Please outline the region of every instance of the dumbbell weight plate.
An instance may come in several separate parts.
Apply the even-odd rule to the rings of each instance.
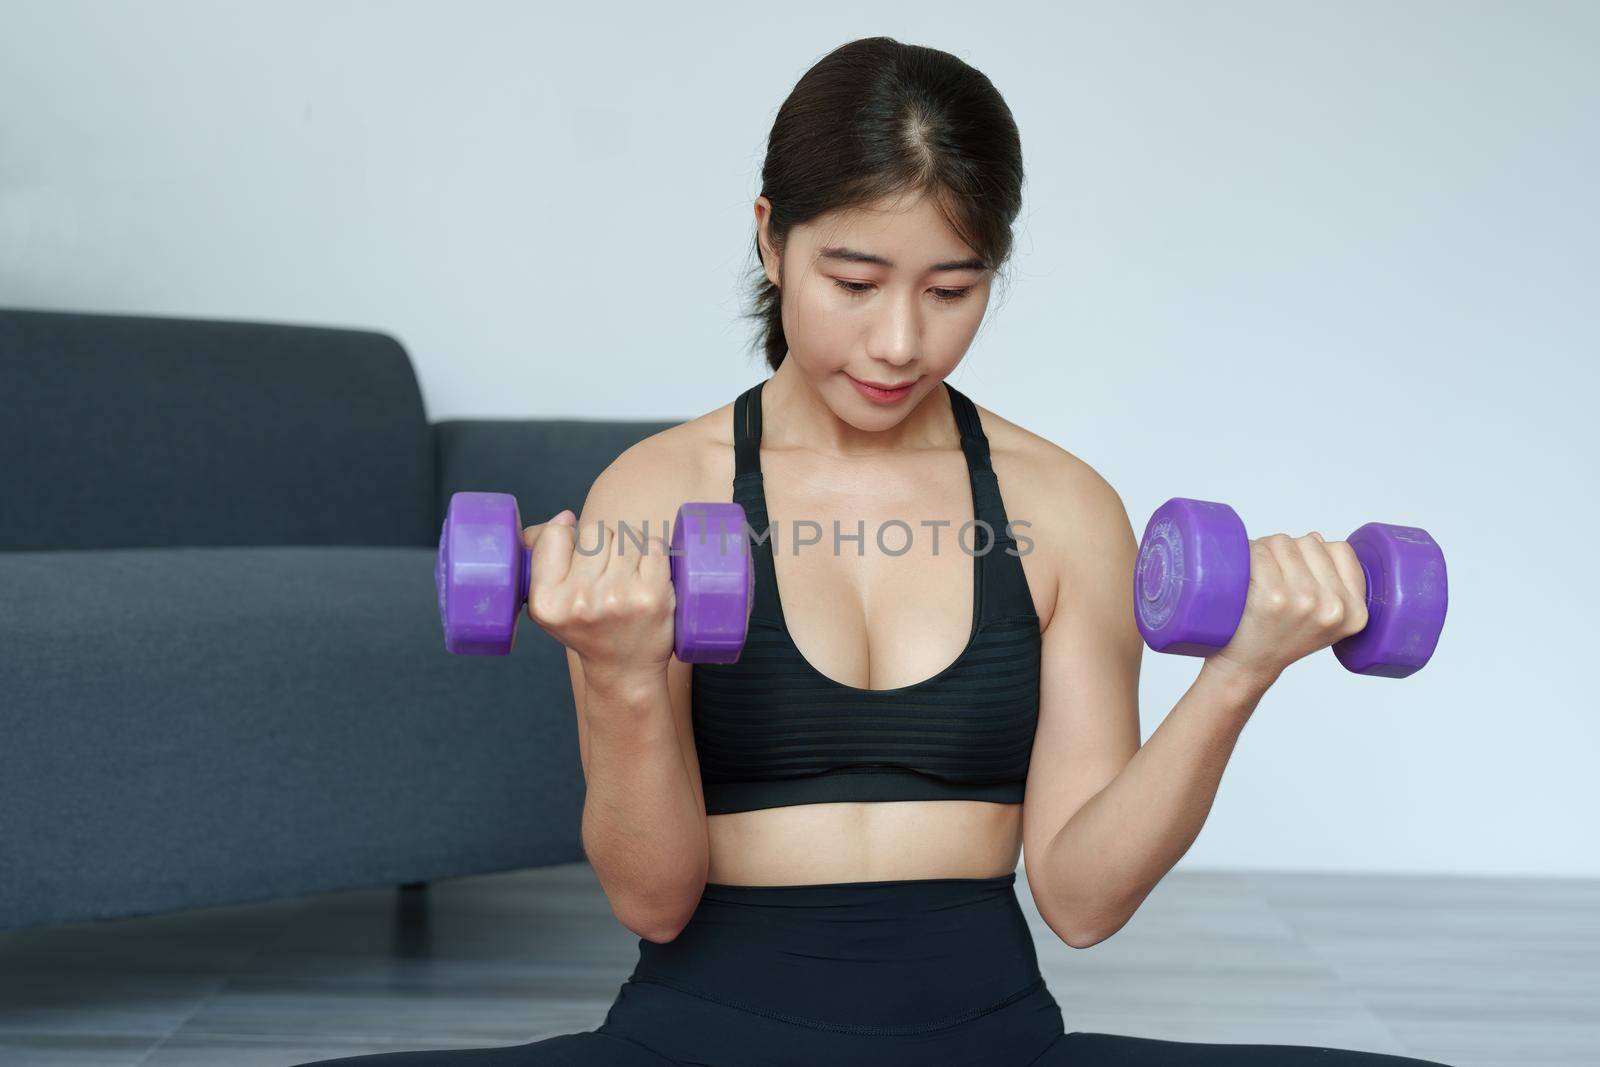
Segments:
[[[530,574],[528,563],[530,554],[521,541],[522,524],[515,497],[504,493],[462,491],[452,495],[442,527],[435,574],[441,620],[447,651],[460,655],[507,655],[514,645],[517,619],[525,599]]]
[[[1242,617],[1249,585],[1250,558],[1248,538],[1242,521],[1230,506],[1222,503],[1175,497],[1165,502],[1152,514],[1141,542],[1133,579],[1136,625],[1147,643],[1154,651],[1207,657],[1228,644]]]
[[[753,600],[753,571],[744,508],[736,503],[694,503],[682,505],[676,516],[670,542],[670,563],[675,596],[674,653],[681,662],[730,663],[738,661],[746,637]]]
[[[1343,666],[1354,673],[1391,678],[1405,678],[1425,665],[1436,648],[1448,606],[1447,572],[1441,548],[1424,529],[1369,521],[1348,537],[1366,576],[1369,623],[1362,631],[1333,644],[1333,651]]]

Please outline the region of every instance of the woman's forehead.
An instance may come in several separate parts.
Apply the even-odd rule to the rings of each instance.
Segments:
[[[977,268],[972,251],[965,244],[930,200],[925,199],[916,207],[891,211],[850,209],[825,216],[797,229],[809,247],[810,259],[824,258],[838,262],[858,262],[914,271]]]

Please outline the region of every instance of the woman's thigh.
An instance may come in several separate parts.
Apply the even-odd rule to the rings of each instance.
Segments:
[[[673,1062],[621,1037],[595,1032],[585,1032],[558,1036],[516,1046],[383,1053],[308,1062],[294,1067],[447,1067],[603,1067],[674,1067]]]
[[[1060,1037],[1033,1067],[1234,1067],[1301,1067],[1449,1067],[1433,1061],[1376,1053],[1306,1045],[1232,1044],[1183,1042],[1090,1032],[1071,1032]]]

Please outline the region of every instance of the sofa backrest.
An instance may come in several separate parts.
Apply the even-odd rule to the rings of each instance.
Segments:
[[[426,545],[438,542],[434,440],[410,359],[395,337],[373,331],[267,323],[0,309],[0,550],[124,547],[321,544]]]
[[[446,419],[435,424],[439,466],[438,514],[442,523],[452,494],[462,490],[510,493],[515,497],[524,526],[542,523],[565,507],[579,515],[594,481],[619,455],[635,443],[676,424],[672,421],[531,418],[527,419]],[[674,516],[621,515],[637,526],[648,520],[651,536],[663,535],[662,525]]]

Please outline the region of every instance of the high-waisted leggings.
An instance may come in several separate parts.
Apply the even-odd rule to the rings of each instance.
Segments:
[[[919,1067],[1299,1067],[1395,1067],[1433,1063],[1404,1057],[1310,1046],[1180,1042],[1065,1030],[1062,1013],[1040,974],[1032,936],[1014,890],[1015,872],[992,878],[950,878],[787,886],[708,885],[691,920],[670,943],[640,940],[638,961],[598,1029],[507,1047],[386,1053],[316,1061],[353,1067],[673,1067],[912,1065]]]

